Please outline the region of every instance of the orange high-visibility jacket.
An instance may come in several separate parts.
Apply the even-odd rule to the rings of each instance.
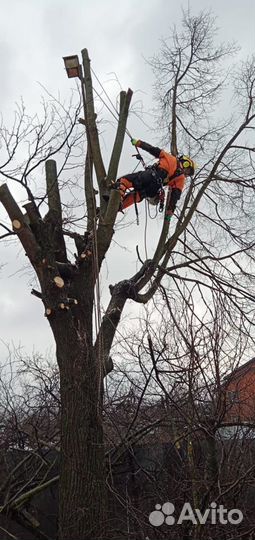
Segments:
[[[182,191],[184,187],[185,183],[185,174],[178,174],[179,169],[178,162],[176,157],[163,150],[160,150],[158,168],[167,171],[168,175],[163,183],[165,185],[171,186],[172,189],[176,188]],[[175,173],[177,173],[175,177]],[[151,147],[154,148],[156,147]]]
[[[182,171],[183,170],[179,163],[177,158],[164,150],[153,146],[143,141],[139,140],[136,145],[149,153],[159,160],[157,167],[158,172],[164,171],[163,180],[163,185],[171,187],[171,195],[169,203],[166,213],[173,214],[175,210],[177,202],[179,199],[184,188],[186,178]]]

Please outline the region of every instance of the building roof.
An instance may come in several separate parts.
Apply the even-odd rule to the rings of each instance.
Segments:
[[[234,369],[230,374],[225,377],[225,383],[233,379],[234,378],[239,377],[243,375],[248,372],[250,368],[254,368],[255,370],[255,357],[254,357],[243,364]]]

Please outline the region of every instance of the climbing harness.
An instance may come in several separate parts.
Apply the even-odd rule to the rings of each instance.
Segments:
[[[139,186],[139,180],[136,184],[134,194],[134,203],[136,216],[137,224],[139,224],[139,215],[137,206],[136,195],[137,190],[141,195],[144,198],[151,204],[155,206],[159,206],[159,212],[162,213],[164,209],[165,196],[164,185],[164,179],[160,175],[157,164],[149,165],[151,166],[146,166],[145,162],[137,147],[137,154],[133,155],[137,159],[142,162],[145,170],[149,172],[153,178],[156,192],[154,196],[148,196],[148,193],[146,193],[146,189],[143,185]]]

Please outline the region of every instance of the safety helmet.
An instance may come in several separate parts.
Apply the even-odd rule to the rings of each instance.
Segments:
[[[181,163],[183,168],[185,169],[189,168],[191,169],[190,176],[193,176],[195,172],[196,165],[192,159],[188,156],[184,155],[182,155],[178,158]]]

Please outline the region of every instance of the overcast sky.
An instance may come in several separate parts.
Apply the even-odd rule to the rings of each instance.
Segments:
[[[253,0],[215,0],[211,2],[207,0],[194,0],[180,4],[173,0],[127,0],[123,2],[114,0],[1,0],[0,41],[1,80],[0,89],[0,108],[6,120],[10,119],[15,108],[15,104],[22,96],[27,107],[33,111],[37,109],[42,92],[39,82],[55,95],[59,93],[65,99],[76,83],[66,78],[62,57],[67,55],[79,54],[82,48],[88,48],[94,71],[112,96],[119,91],[117,83],[110,82],[113,78],[110,74],[115,73],[122,88],[131,87],[135,93],[135,100],[143,102],[146,108],[151,106],[153,77],[151,70],[145,60],[159,51],[161,37],[169,36],[171,24],[180,23],[181,13],[181,4],[185,9],[189,5],[193,13],[197,14],[201,9],[211,9],[217,20],[219,31],[219,40],[231,41],[236,40],[242,47],[239,57],[255,52],[255,4]],[[23,264],[21,251],[5,245],[0,248],[1,261],[7,263],[0,273],[1,315],[1,324],[0,339],[7,343],[21,344],[28,353],[33,349],[45,351],[53,343],[47,321],[42,316],[43,311],[39,301],[30,295],[31,286],[29,273],[15,273]],[[131,117],[127,126],[134,136],[150,141],[149,129]],[[134,264],[136,258],[131,239],[126,237],[125,244],[131,251],[125,252]],[[115,279],[119,270],[121,277],[125,277],[124,269],[117,268],[115,263]],[[5,347],[0,345],[0,358],[5,356]],[[124,151],[131,152],[126,143]],[[107,144],[106,135],[103,143]],[[0,220],[3,215],[0,209]]]

